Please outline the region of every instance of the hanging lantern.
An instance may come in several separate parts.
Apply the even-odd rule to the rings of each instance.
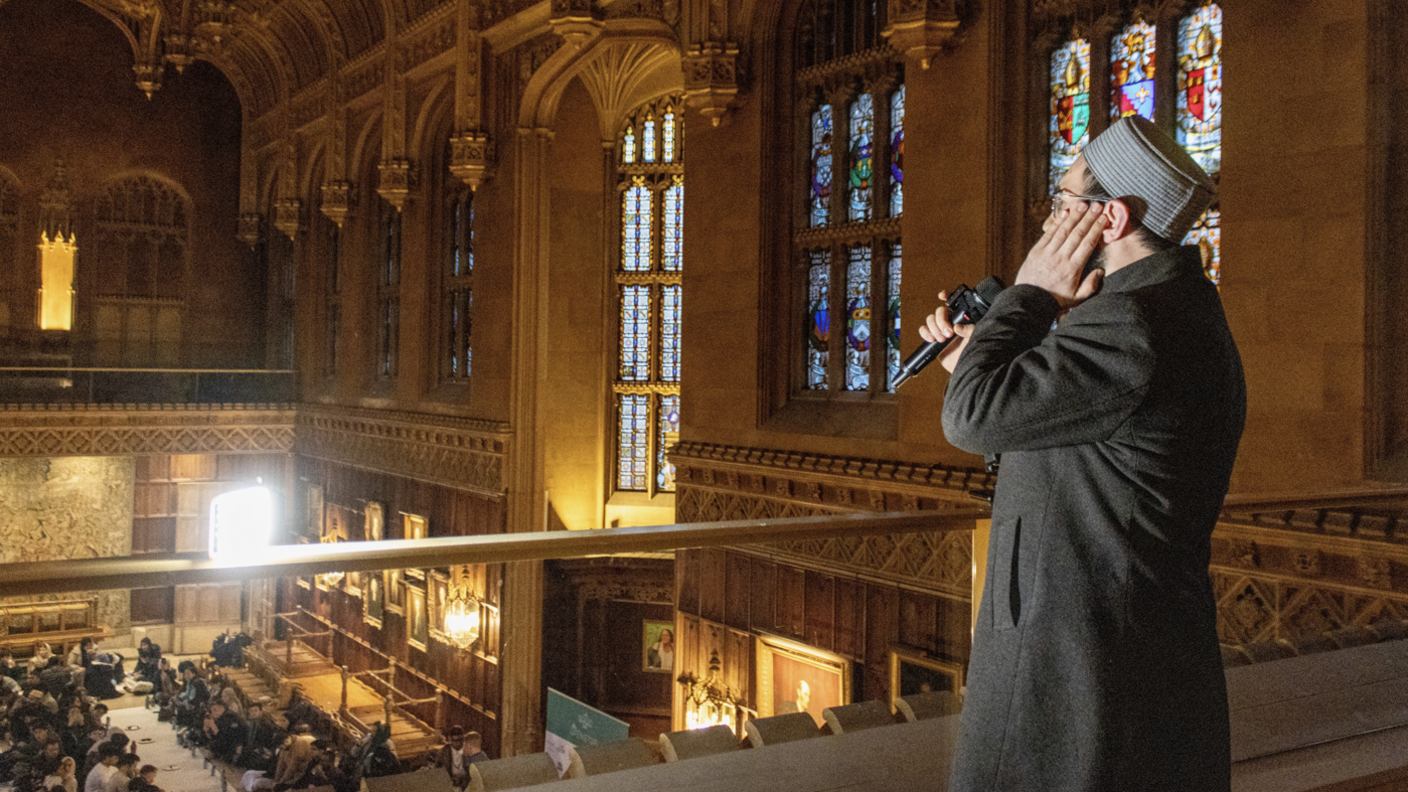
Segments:
[[[454,579],[451,584],[444,620],[444,631],[450,642],[463,649],[469,649],[481,636],[481,602],[471,594],[465,579],[467,570],[462,567],[455,570]]]

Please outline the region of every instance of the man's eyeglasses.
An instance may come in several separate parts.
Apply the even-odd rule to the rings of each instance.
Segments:
[[[1065,200],[1070,199],[1081,200],[1101,204],[1106,204],[1113,200],[1111,197],[1082,195],[1063,191],[1058,191],[1051,194],[1051,211],[1052,215],[1059,215]]]

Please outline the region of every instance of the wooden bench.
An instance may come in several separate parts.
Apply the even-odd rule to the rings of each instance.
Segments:
[[[14,604],[0,607],[0,647],[9,648],[18,658],[31,655],[35,644],[43,642],[60,647],[59,656],[66,655],[69,650],[85,638],[103,639],[111,635],[110,630],[97,622],[97,597],[80,599]],[[57,629],[45,629],[48,625],[57,623]]]

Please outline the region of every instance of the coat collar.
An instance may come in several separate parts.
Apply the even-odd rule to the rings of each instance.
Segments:
[[[1106,276],[1102,290],[1120,292],[1132,291],[1179,277],[1202,272],[1201,252],[1196,245],[1185,245],[1174,249],[1160,251],[1128,265]]]

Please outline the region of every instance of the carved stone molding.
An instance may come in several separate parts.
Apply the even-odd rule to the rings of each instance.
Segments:
[[[553,569],[564,577],[565,582],[574,589],[582,601],[607,601],[616,600],[651,603],[673,603],[675,590],[674,562],[670,559],[614,558],[602,559],[573,559],[554,562]]]
[[[494,148],[492,140],[488,134],[483,132],[464,132],[450,137],[451,156],[450,171],[474,191],[491,174],[494,158]]]
[[[169,405],[125,405],[55,409],[46,406],[34,407],[15,405],[0,411],[0,457],[102,456],[164,454],[292,452],[295,422],[292,408],[274,405],[247,405],[228,407]]]
[[[262,216],[257,213],[245,213],[240,215],[238,222],[237,238],[252,249],[262,240]]]
[[[379,179],[377,193],[400,211],[408,200],[412,191],[416,186],[416,170],[408,158],[394,158],[378,164]]]
[[[507,488],[504,471],[510,436],[505,424],[409,413],[301,405],[298,411],[295,450],[298,454],[355,467],[446,486],[495,498],[503,498]]]
[[[603,23],[594,12],[592,0],[551,0],[549,23],[553,32],[560,36],[571,46],[579,46],[588,39],[599,34],[603,27]]]
[[[351,214],[355,204],[355,193],[350,182],[345,180],[337,180],[321,185],[321,212],[340,228]]]
[[[300,199],[292,198],[286,198],[275,201],[274,207],[275,213],[274,226],[292,241],[304,229],[302,222],[302,213],[303,203]]]
[[[890,44],[910,58],[918,61],[923,69],[928,69],[934,56],[959,44],[962,39],[959,0],[889,0],[889,22],[882,34],[889,40]]]
[[[719,125],[723,117],[736,103],[740,89],[738,71],[739,48],[734,43],[707,42],[691,47],[685,56],[683,64],[686,104],[695,109],[715,126]]]

